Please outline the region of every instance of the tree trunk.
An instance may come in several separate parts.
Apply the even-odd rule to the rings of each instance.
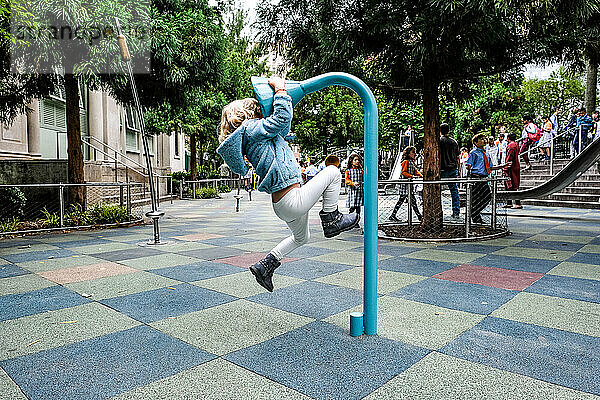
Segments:
[[[424,159],[423,174],[424,180],[438,180],[440,176],[439,149],[439,107],[438,88],[439,84],[434,71],[424,69],[423,89],[424,140]],[[442,229],[443,216],[441,206],[441,190],[440,185],[425,184],[423,188],[423,218],[421,226],[430,230]]]
[[[75,183],[85,183],[83,157],[81,134],[78,83],[75,77],[71,74],[66,73],[64,78],[65,84],[66,110],[67,135],[68,145],[67,151],[68,157],[68,182],[72,184]],[[69,187],[67,194],[67,204],[78,204],[85,207],[85,195],[86,191],[84,186]]]
[[[596,106],[596,101],[598,73],[598,59],[591,52],[587,52],[585,59],[586,67],[586,79],[585,102],[585,106],[589,115],[595,110]]]
[[[190,141],[189,139],[190,147],[190,164],[191,180],[197,180],[197,160],[196,151],[197,149],[196,134],[197,133],[193,132],[190,135]]]

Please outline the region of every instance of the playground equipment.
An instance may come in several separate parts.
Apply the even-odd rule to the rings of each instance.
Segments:
[[[362,100],[364,107],[364,164],[365,180],[364,265],[364,294],[363,319],[353,313],[351,317],[351,334],[359,337],[362,333],[373,335],[377,333],[377,257],[378,181],[378,112],[376,102],[372,91],[358,78],[346,73],[333,72],[324,74],[302,81],[285,81],[285,87],[292,100],[294,107],[306,95],[333,85],[339,85],[347,87],[356,92]],[[268,84],[268,78],[251,77],[255,95],[260,104],[264,118],[268,116],[273,112],[273,90]]]
[[[143,245],[159,245],[166,244],[166,242],[161,242],[159,230],[159,218],[163,216],[164,212],[158,210],[158,203],[156,189],[154,185],[154,178],[147,137],[145,133],[145,127],[143,117],[142,109],[140,104],[131,64],[131,58],[128,49],[125,36],[122,34],[118,18],[115,18],[118,36],[117,37],[122,57],[127,68],[129,78],[132,88],[134,101],[137,112],[137,116],[140,128],[145,158],[148,171],[148,175],[152,210],[145,215],[153,220],[154,233],[152,241],[139,243]]]

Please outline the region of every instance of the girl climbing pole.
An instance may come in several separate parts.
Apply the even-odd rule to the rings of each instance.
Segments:
[[[293,113],[291,97],[286,92],[284,79],[277,77],[271,77],[268,84],[274,89],[273,112],[270,116],[263,118],[258,101],[250,98],[232,102],[223,109],[220,127],[219,146],[217,152],[235,173],[244,175],[248,169],[244,163],[244,155],[250,161],[260,179],[259,191],[271,194],[272,204],[275,214],[288,225],[292,234],[271,250],[264,259],[249,268],[260,285],[272,292],[274,287],[272,281],[274,270],[281,265],[281,260],[284,256],[309,240],[308,212],[322,196],[322,209],[319,213],[325,237],[331,238],[358,225],[359,217],[357,213],[344,214],[340,213],[337,206],[340,192],[341,176],[339,169],[334,165],[328,166],[303,186],[300,168],[289,145],[284,139],[290,129]]]
[[[408,146],[403,150],[401,165],[401,175],[405,178],[423,177],[422,175],[417,169],[415,164],[416,156],[416,148],[412,146]],[[408,197],[409,192],[408,189],[408,184],[399,184],[399,198],[389,218],[390,221],[400,222],[396,215],[396,214],[401,206]],[[412,207],[419,221],[422,221],[422,216],[415,199],[413,190],[410,200],[412,204]]]

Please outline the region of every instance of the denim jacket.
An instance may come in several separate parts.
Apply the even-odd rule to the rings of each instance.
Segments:
[[[267,118],[247,120],[230,135],[219,147],[217,151],[234,173],[244,176],[249,170],[244,161],[245,155],[261,179],[258,190],[268,193],[272,193],[285,188],[293,184],[302,182],[300,167],[290,147],[284,138],[289,132],[293,114],[291,97],[284,93],[279,93],[274,96],[273,113]]]

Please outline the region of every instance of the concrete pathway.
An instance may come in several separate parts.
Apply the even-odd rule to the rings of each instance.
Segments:
[[[379,243],[378,336],[353,338],[348,334],[350,312],[362,309],[362,237],[356,231],[331,240],[323,237],[316,208],[311,211],[311,243],[291,253],[274,277],[276,290],[270,294],[256,284],[247,267],[258,260],[288,233],[286,226],[274,216],[267,196],[255,192],[251,203],[245,197],[237,214],[231,194],[220,200],[179,201],[163,206],[167,214],[161,221],[162,237],[172,244],[155,247],[137,246],[152,237],[152,226],[37,236],[0,241],[0,391],[2,399],[337,399],[600,399],[600,213],[581,210],[527,208],[508,220],[512,236],[478,243],[444,244]]]

